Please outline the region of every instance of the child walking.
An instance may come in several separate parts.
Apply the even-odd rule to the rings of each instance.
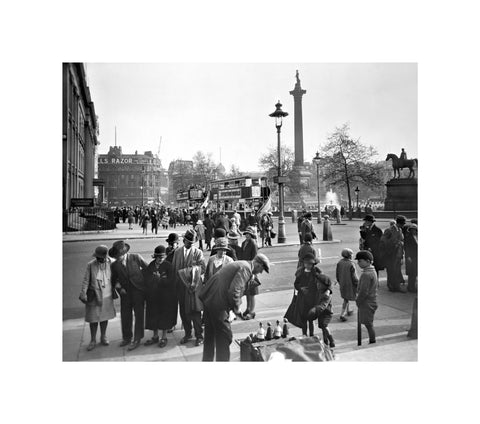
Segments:
[[[358,317],[360,324],[364,324],[367,329],[369,336],[369,343],[376,343],[376,338],[373,324],[375,312],[378,306],[376,301],[378,284],[376,271],[372,264],[373,262],[373,255],[368,251],[362,250],[357,253],[355,258],[362,271],[359,281],[356,302],[358,309],[359,316]]]
[[[352,259],[353,257],[353,251],[348,248],[344,248],[341,253],[342,259],[337,263],[336,270],[336,281],[340,286],[340,293],[343,300],[342,310],[340,316],[340,321],[347,321],[346,316],[350,316],[354,313],[350,308],[349,301],[353,301],[355,300],[359,280],[357,275],[355,266]]]

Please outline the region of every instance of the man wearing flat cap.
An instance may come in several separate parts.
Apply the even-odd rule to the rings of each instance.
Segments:
[[[378,278],[378,271],[384,269],[382,254],[382,250],[380,244],[383,231],[375,225],[375,217],[371,214],[367,214],[364,218],[364,222],[360,229],[360,250],[367,250],[371,252],[373,256],[373,265],[376,271]]]
[[[183,246],[178,248],[174,253],[172,262],[176,283],[177,298],[182,322],[185,332],[185,334],[180,343],[185,345],[192,337],[192,328],[194,329],[197,347],[203,343],[203,331],[201,321],[201,312],[202,306],[198,299],[198,293],[202,284],[202,278],[206,269],[203,252],[194,246],[196,239],[196,235],[195,231],[188,228],[183,237]]]
[[[112,275],[112,284],[119,290],[121,299],[121,316],[122,336],[123,340],[119,346],[125,346],[129,344],[128,350],[136,349],[144,336],[144,315],[146,288],[144,280],[143,271],[148,267],[148,263],[139,254],[129,253],[130,246],[123,241],[116,241],[113,246],[109,251],[109,255],[117,260],[111,265]],[[132,335],[132,311],[135,317],[134,331]]]
[[[263,271],[269,272],[269,259],[263,254],[259,254],[251,261],[236,261],[225,265],[208,280],[201,290],[199,296],[204,305],[205,339],[202,361],[213,361],[216,356],[216,361],[230,361],[230,345],[233,338],[229,318],[230,311],[234,312],[236,316],[241,316],[240,305],[247,283]]]

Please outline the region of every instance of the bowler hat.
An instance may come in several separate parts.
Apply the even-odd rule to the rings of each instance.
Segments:
[[[183,236],[183,239],[186,240],[190,241],[190,242],[194,243],[196,238],[196,232],[192,229],[187,229],[187,230]]]
[[[364,250],[360,250],[362,251],[357,252],[355,258],[356,260],[365,259],[363,260],[368,260],[371,262],[373,262],[373,256],[371,252]]]
[[[398,224],[405,224],[406,222],[406,217],[402,215],[398,215],[396,218],[397,225]]]
[[[166,250],[165,246],[161,245],[159,245],[154,249],[154,253],[152,256],[152,258],[159,257],[165,257],[166,255]]]
[[[108,251],[108,247],[104,245],[99,245],[101,246],[96,247],[94,254],[91,256],[98,258],[106,258]]]
[[[249,234],[254,238],[256,239],[257,238],[255,229],[251,226],[248,226],[244,232],[243,235],[244,233],[244,235],[248,233]]]
[[[176,242],[178,242],[179,238],[177,233],[170,233],[168,236],[168,238],[166,240],[167,243],[172,244]]]
[[[372,214],[368,214],[362,219],[365,221],[374,222],[376,221],[374,216]]]
[[[312,216],[313,215],[309,212],[308,212],[304,214],[304,217],[308,219],[310,219]]]
[[[214,231],[214,238],[216,239],[220,237],[224,237],[226,236],[226,232],[225,229],[221,228],[216,228]]]
[[[254,258],[253,260],[257,262],[262,264],[264,269],[268,274],[269,272],[270,264],[269,260],[266,255],[262,254],[263,253],[258,253]]]
[[[111,258],[116,258],[125,254],[130,250],[130,245],[126,243],[124,242],[126,241],[118,241],[114,242],[112,247],[108,252],[109,256],[113,257]]]

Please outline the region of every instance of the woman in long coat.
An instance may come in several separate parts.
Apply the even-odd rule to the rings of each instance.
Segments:
[[[349,316],[353,314],[353,311],[349,310],[349,301],[353,301],[356,299],[356,295],[358,284],[358,278],[355,266],[352,259],[353,253],[351,249],[346,248],[341,251],[342,259],[337,263],[336,270],[336,279],[340,286],[340,293],[343,300],[342,310],[340,316],[340,321],[346,321],[347,319],[345,315]]]
[[[257,254],[258,250],[256,239],[257,238],[255,228],[251,226],[248,226],[244,233],[245,239],[241,247],[241,258],[237,259],[248,261],[252,261]],[[259,293],[258,286],[258,281],[254,284],[249,283],[245,289],[245,293],[247,301],[247,308],[242,315],[245,320],[247,320],[255,318],[255,296]]]
[[[153,330],[153,337],[144,344],[149,345],[159,342],[159,347],[165,347],[167,344],[167,331],[175,326],[177,317],[177,302],[175,290],[175,282],[172,264],[166,261],[166,250],[165,246],[161,245],[156,247],[152,256],[154,259],[146,268],[144,276],[147,289],[146,304],[146,329]],[[162,329],[162,335],[159,339],[158,331]]]
[[[96,336],[98,328],[98,323],[100,323],[100,330],[101,334],[100,339],[101,344],[106,346],[109,345],[106,335],[108,320],[114,318],[116,314],[113,300],[118,297],[111,283],[111,260],[108,256],[108,246],[101,245],[96,248],[93,255],[94,259],[88,262],[79,298],[85,305],[85,321],[89,323],[90,328],[91,340],[87,348],[89,351],[95,348],[96,344]]]

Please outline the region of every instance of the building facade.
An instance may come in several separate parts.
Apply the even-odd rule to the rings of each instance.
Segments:
[[[163,168],[160,159],[150,151],[147,151],[142,154],[123,154],[121,146],[110,146],[108,154],[98,155],[98,177],[105,183],[105,201],[109,207],[116,206],[123,206],[150,205],[163,204],[166,200],[168,189],[168,174]]]
[[[71,198],[94,198],[96,145],[98,145],[98,124],[94,106],[87,83],[84,65],[80,63],[63,63],[63,92],[62,119],[63,123],[62,134],[63,160],[63,186],[62,205],[64,210],[71,208]]]

